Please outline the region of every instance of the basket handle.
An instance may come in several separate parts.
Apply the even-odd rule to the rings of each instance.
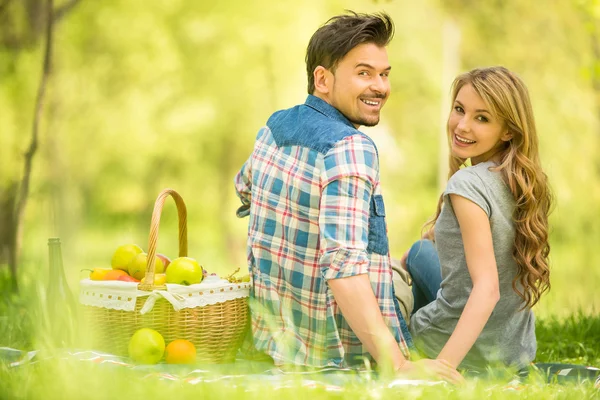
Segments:
[[[164,289],[165,286],[154,286],[155,264],[155,259],[158,236],[161,213],[167,197],[171,196],[174,200],[177,206],[179,226],[179,257],[186,257],[188,252],[187,231],[187,212],[185,204],[181,196],[174,189],[163,189],[157,197],[152,215],[147,256],[147,266],[145,276],[138,285],[138,289],[146,291],[151,291],[157,289]]]

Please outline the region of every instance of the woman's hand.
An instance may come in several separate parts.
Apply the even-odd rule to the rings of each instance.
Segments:
[[[412,378],[441,379],[450,383],[457,385],[463,384],[465,380],[463,376],[447,361],[442,359],[423,359],[413,362],[406,360],[397,371],[400,375],[405,375]]]
[[[408,270],[407,267],[407,261],[410,250],[410,249],[403,254],[400,260],[400,263],[402,267],[404,270]]]
[[[435,242],[435,234],[434,230],[435,226],[433,224],[426,232],[422,234],[422,239],[425,239],[430,240],[433,242]]]

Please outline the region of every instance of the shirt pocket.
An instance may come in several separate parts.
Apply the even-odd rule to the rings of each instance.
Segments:
[[[389,250],[389,246],[385,218],[385,208],[382,195],[372,195],[370,205],[369,228],[367,252],[383,255],[387,255]]]

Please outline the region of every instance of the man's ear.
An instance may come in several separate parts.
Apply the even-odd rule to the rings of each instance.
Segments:
[[[317,66],[313,73],[314,78],[315,92],[321,94],[325,95],[329,94],[330,90],[330,86],[333,80],[333,76],[330,71],[322,66]]]

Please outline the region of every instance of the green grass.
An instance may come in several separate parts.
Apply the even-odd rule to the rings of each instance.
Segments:
[[[545,384],[532,378],[529,384],[514,389],[508,386],[506,381],[469,380],[464,387],[453,387],[446,384],[428,387],[389,387],[390,379],[370,377],[366,375],[350,379],[346,376],[341,391],[329,391],[324,387],[311,388],[306,386],[306,381],[293,377],[286,378],[285,385],[254,379],[249,375],[219,380],[212,379],[195,385],[181,381],[169,381],[147,376],[149,371],[129,369],[125,367],[104,365],[55,357],[45,360],[41,357],[41,362],[14,368],[0,362],[0,398],[23,399],[103,399],[116,398],[139,399],[186,398],[235,399],[264,399],[270,397],[289,399],[355,399],[404,398],[492,399],[541,398],[600,398],[600,391],[588,383],[567,385]],[[541,318],[537,320],[538,362],[558,362],[600,366],[600,316],[592,316],[579,312],[565,318]],[[28,301],[24,301],[27,296],[3,296],[0,305],[0,345],[27,350],[34,349],[44,335],[39,323],[40,311],[31,292]],[[224,371],[210,366],[196,366],[202,370]],[[227,369],[228,375],[246,372]],[[190,370],[179,370],[181,376]],[[30,285],[27,290],[33,290],[36,285]]]
[[[585,399],[600,398],[600,391],[589,384],[554,385],[534,381],[516,390],[508,388],[506,382],[469,380],[465,386],[458,388],[447,385],[428,387],[387,387],[390,381],[382,378],[346,380],[342,391],[327,391],[324,387],[310,388],[291,378],[286,381],[286,387],[245,376],[227,380],[212,380],[194,385],[181,381],[162,381],[154,377],[147,377],[148,372],[79,361],[53,358],[35,364],[12,368],[0,362],[0,399],[103,399],[116,398],[139,399],[189,398],[258,399],[274,398],[291,399],[347,399],[413,398],[432,399],[441,398],[456,399],[569,398]],[[598,300],[594,293],[597,273],[574,267],[555,269],[552,291],[543,297],[540,305],[536,306],[538,349],[536,361],[570,363],[600,367],[600,314],[596,313]],[[43,232],[31,233],[19,276],[21,291],[19,295],[10,295],[7,286],[8,276],[7,269],[0,265],[0,345],[25,350],[38,349],[44,342],[44,332],[41,326],[42,314],[37,299],[47,286],[47,251]],[[130,232],[130,238],[114,238],[87,231],[80,239],[65,242],[63,246],[66,272],[69,284],[75,293],[79,281],[85,274],[80,269],[106,265],[115,243],[145,236],[139,232]],[[217,268],[219,263],[208,262],[206,266],[222,275],[231,272],[228,267]],[[176,248],[176,243],[166,234],[161,242],[166,250]],[[218,370],[209,366],[197,366],[202,369]],[[593,303],[582,303],[586,298]],[[586,264],[577,262],[573,266]]]
[[[429,387],[425,386],[411,387],[389,387],[390,381],[385,379],[359,380],[345,384],[342,391],[329,391],[323,387],[312,388],[304,386],[299,378],[287,380],[285,386],[276,388],[277,384],[246,378],[240,378],[228,380],[211,380],[195,385],[180,381],[162,381],[152,377],[146,377],[147,373],[120,367],[110,368],[89,363],[59,360],[53,360],[33,366],[9,369],[3,366],[0,370],[0,398],[23,399],[133,399],[159,399],[163,398],[186,399],[262,399],[268,398],[295,399],[360,399],[405,398],[435,399],[439,398],[458,399],[479,399],[483,398],[502,399],[522,398],[545,399],[556,398],[561,399],[574,398],[581,399],[598,397],[598,389],[594,389],[591,384],[562,385],[533,383],[517,388],[508,387],[505,382],[497,382],[469,380],[462,388],[443,384]]]
[[[600,316],[589,316],[580,312],[562,319],[554,318],[538,319],[536,326],[536,334],[538,342],[537,362],[558,362],[591,365],[600,368]]]

